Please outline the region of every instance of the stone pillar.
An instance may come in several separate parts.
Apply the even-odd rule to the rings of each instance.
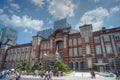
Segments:
[[[103,56],[106,57],[105,46],[104,45],[103,36],[100,36],[102,48],[103,52],[102,50],[103,54]]]
[[[50,39],[50,49],[52,49],[52,48],[53,44],[52,46],[53,41],[54,40]]]
[[[117,51],[115,46],[115,42],[113,38],[113,35],[111,35],[111,38],[113,49],[115,56],[119,55],[117,53]]]
[[[66,36],[64,36],[64,48],[66,48]]]

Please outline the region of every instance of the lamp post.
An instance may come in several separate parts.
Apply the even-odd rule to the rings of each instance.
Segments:
[[[55,58],[57,62],[59,58],[59,53],[57,52],[56,51]]]
[[[43,59],[45,62],[45,70],[46,68],[46,59],[48,55],[45,53],[43,55]]]

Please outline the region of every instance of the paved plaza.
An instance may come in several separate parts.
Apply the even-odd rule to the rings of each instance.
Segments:
[[[115,80],[115,77],[105,77],[97,75],[96,74],[96,78],[95,79],[91,79],[90,73],[86,72],[87,73],[76,72],[68,76],[58,77],[53,77],[53,80]],[[37,76],[23,76],[22,75],[21,80],[45,80]]]
[[[95,79],[91,79],[91,76],[89,72],[75,72],[70,75],[59,77],[53,77],[52,80],[116,80],[114,75],[114,77],[105,77],[98,75],[97,74]],[[43,79],[39,76],[27,75],[22,76],[24,75],[22,75],[20,80],[45,80]],[[5,79],[0,79],[1,80],[10,80],[7,78]]]

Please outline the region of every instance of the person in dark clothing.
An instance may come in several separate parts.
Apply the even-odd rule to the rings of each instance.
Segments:
[[[91,78],[95,78],[95,73],[92,69],[91,74]]]
[[[115,73],[116,76],[116,80],[120,80],[119,77],[119,72],[117,70]]]

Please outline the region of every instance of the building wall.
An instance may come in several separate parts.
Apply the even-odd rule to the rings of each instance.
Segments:
[[[116,45],[118,44],[119,46],[120,39],[120,35],[117,34],[120,34],[120,28],[119,27],[117,28],[110,29],[106,29],[99,31],[93,32],[94,38],[94,44],[96,57],[95,55],[96,59],[97,62],[97,59],[102,59],[104,63],[108,63],[106,66],[106,70],[112,70],[119,69],[120,67],[120,63],[119,65],[120,62],[119,61],[120,59],[119,54],[120,56],[119,51],[116,50],[120,47]],[[99,48],[97,51],[96,46],[99,46]],[[95,40],[96,37],[99,38]],[[101,49],[101,51],[98,50]],[[116,39],[117,37],[117,41]]]
[[[10,69],[8,68],[16,68],[17,64],[22,62],[26,62],[28,65],[30,63],[31,55],[31,43],[26,44],[20,45],[19,45],[8,48],[8,51],[7,52],[5,61],[7,62],[5,64],[6,68]]]
[[[79,71],[86,70],[92,70],[90,69],[101,70],[109,70],[111,71],[116,69],[120,69],[120,28],[106,29],[98,31],[92,32],[92,25],[84,25],[79,28],[83,30],[79,32],[70,33],[71,28],[66,28],[57,30],[53,32],[49,38],[43,38],[40,36],[34,36],[32,42],[33,43],[18,45],[8,48],[6,57],[6,61],[5,65],[10,68],[11,67],[15,67],[16,64],[20,62],[26,62],[30,65],[31,65],[37,60],[44,65],[44,66],[49,65],[53,62],[54,63],[59,59],[60,59],[70,66],[72,69],[77,70],[81,70]],[[26,50],[24,49],[29,48]],[[102,68],[101,66],[102,63]],[[30,63],[32,64],[29,64]]]

